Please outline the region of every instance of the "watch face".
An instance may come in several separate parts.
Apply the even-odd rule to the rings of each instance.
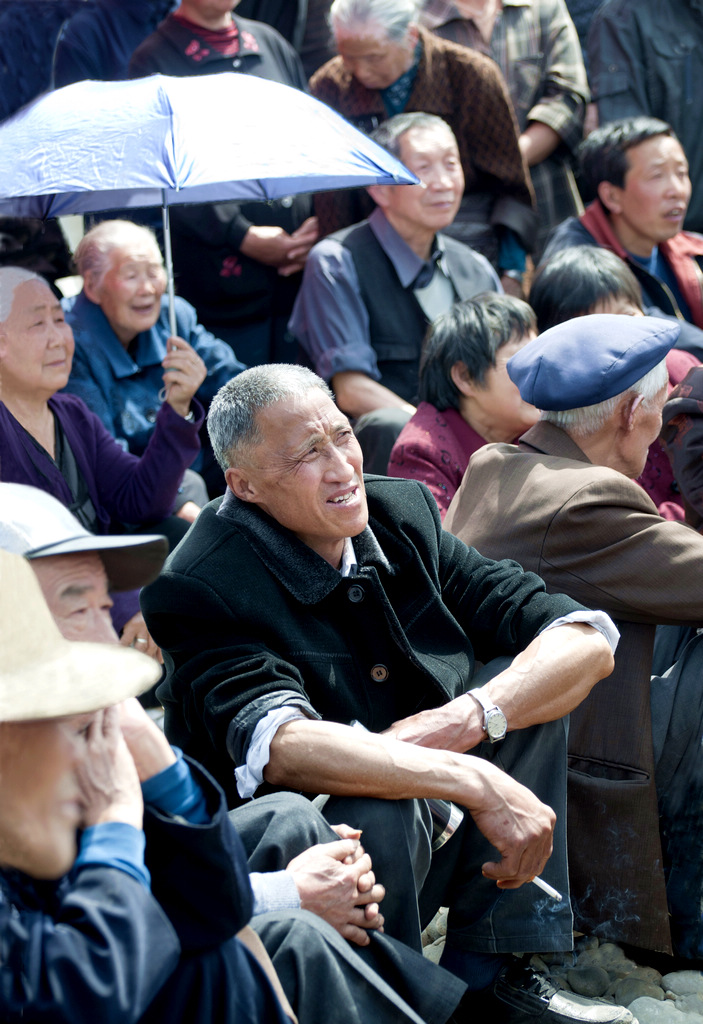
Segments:
[[[494,742],[502,738],[506,735],[507,729],[507,720],[504,714],[497,709],[487,712],[485,726],[489,741]]]

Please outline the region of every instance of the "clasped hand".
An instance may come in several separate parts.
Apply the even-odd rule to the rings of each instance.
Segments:
[[[370,858],[360,843],[361,832],[346,825],[332,826],[341,840],[310,847],[291,861],[285,869],[293,875],[299,894],[302,908],[310,911],[325,919],[345,938],[359,945],[367,945],[369,941],[368,930],[383,930],[383,918],[379,911],[379,904],[385,894],[385,888],[376,882]]]

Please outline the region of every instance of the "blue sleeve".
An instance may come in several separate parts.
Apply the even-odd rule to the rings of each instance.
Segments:
[[[143,832],[126,823],[118,822],[109,822],[87,828],[81,835],[79,853],[72,870],[74,876],[83,867],[89,865],[99,865],[118,869],[128,874],[150,890],[150,875],[144,863],[145,837]]]
[[[514,270],[524,274],[526,267],[526,251],[513,230],[503,224],[499,232],[499,248],[498,265],[502,271]]]
[[[189,766],[183,758],[182,752],[178,747],[173,747],[177,761],[142,784],[144,802],[162,813],[182,817],[192,824],[204,824],[211,821],[211,816],[208,812],[206,799],[202,789],[193,777]]]
[[[289,324],[289,329],[313,361],[317,374],[329,381],[336,373],[348,371],[361,372],[378,381],[381,377],[377,365],[376,355],[371,344],[368,312],[361,297],[357,274],[351,255],[337,240],[327,238],[313,247],[306,262],[301,285]]]

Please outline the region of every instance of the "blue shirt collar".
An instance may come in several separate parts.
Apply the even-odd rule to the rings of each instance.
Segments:
[[[377,207],[368,218],[368,223],[374,235],[391,262],[401,284],[405,288],[410,287],[416,279],[423,267],[428,266],[432,261],[423,261],[407,244],[392,226],[381,209]],[[444,249],[442,236],[438,233],[435,237],[434,248],[443,253]]]
[[[140,333],[133,348],[136,359],[126,351],[111,327],[100,306],[90,300],[82,290],[71,307],[80,323],[80,328],[74,330],[78,337],[78,341],[84,345],[95,343],[100,345],[114,377],[120,379],[132,376],[151,366],[160,365],[163,358],[163,345],[159,344],[154,328]],[[165,295],[161,302],[160,320],[164,315],[167,299]],[[91,340],[91,334],[100,339],[100,342]]]

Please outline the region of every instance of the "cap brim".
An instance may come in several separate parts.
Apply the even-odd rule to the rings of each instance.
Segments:
[[[143,693],[159,679],[162,669],[155,660],[135,650],[115,644],[81,643],[64,643],[51,657],[16,670],[3,671],[0,698],[0,721],[7,722],[44,719],[89,713],[116,704],[129,697]]]
[[[155,580],[160,572],[168,552],[168,542],[165,537],[158,535],[130,535],[120,536],[81,535],[27,551],[24,556],[30,560],[51,556],[95,551],[100,555],[107,573],[110,587],[116,591],[138,589]]]

